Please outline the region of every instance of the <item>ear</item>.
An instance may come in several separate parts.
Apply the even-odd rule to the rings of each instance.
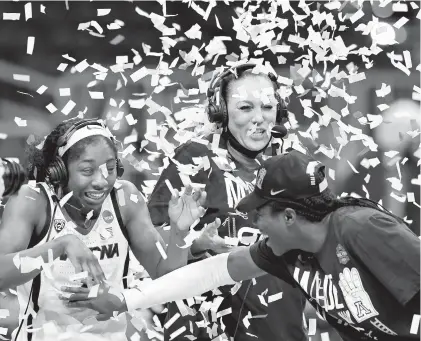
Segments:
[[[296,221],[297,217],[295,210],[291,208],[286,208],[284,211],[284,217],[286,225],[289,226],[293,225]]]

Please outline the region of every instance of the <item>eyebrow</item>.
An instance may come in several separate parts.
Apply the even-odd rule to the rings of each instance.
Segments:
[[[83,159],[85,160],[81,160],[79,163],[79,164],[84,163],[95,163],[96,160],[92,159]],[[115,160],[115,158],[111,158],[109,159],[104,163],[108,163]]]

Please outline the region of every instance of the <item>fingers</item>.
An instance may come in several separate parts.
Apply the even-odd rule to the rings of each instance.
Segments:
[[[190,184],[185,187],[185,190],[184,194],[187,195],[192,195],[193,191],[193,189],[191,185]]]
[[[72,308],[91,308],[91,301],[89,300],[82,300],[78,301],[73,301],[65,302],[65,305]]]
[[[84,294],[88,295],[90,291],[90,289],[82,287],[63,287],[60,289],[64,292],[66,292],[74,294]]]
[[[88,267],[90,272],[94,278],[95,281],[100,284],[105,282],[105,276],[101,267],[96,257],[93,257],[89,263],[88,262]]]
[[[69,297],[68,298],[62,295],[59,295],[59,299],[65,301],[71,301],[69,302],[78,301],[85,301],[91,299],[88,297],[89,293],[85,294],[83,293],[79,293],[81,294],[73,294]]]
[[[200,197],[198,198],[198,202],[201,206],[205,205],[207,196],[207,192],[205,191],[200,191]]]

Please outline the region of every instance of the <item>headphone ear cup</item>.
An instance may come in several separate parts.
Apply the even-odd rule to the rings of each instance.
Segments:
[[[221,113],[221,109],[216,104],[211,101],[209,101],[206,111],[208,116],[209,121],[212,123],[223,123],[223,116]]]
[[[221,98],[220,103],[220,109],[221,121],[224,128],[228,126],[228,112],[226,102],[223,98]]]
[[[57,156],[56,157],[50,164],[47,169],[47,175],[50,183],[54,185],[66,185],[68,181],[68,172],[64,162],[61,157]]]
[[[117,158],[117,166],[116,164],[117,170],[117,177],[120,178],[123,176],[124,172],[124,167],[122,162],[120,158]]]

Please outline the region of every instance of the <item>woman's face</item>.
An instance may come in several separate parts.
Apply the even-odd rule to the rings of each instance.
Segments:
[[[67,190],[69,192],[73,191],[72,201],[79,206],[85,207],[96,211],[101,208],[102,204],[107,196],[111,191],[115,183],[117,177],[116,162],[116,156],[114,150],[102,139],[86,146],[83,153],[77,158],[70,160],[68,166],[69,180]]]
[[[276,116],[277,101],[274,95],[274,91],[273,84],[268,77],[260,75],[254,75],[250,74],[238,79],[231,81],[227,92],[228,128],[232,134],[242,146],[249,150],[256,151],[263,149],[268,143],[270,139],[269,125],[275,124]]]

